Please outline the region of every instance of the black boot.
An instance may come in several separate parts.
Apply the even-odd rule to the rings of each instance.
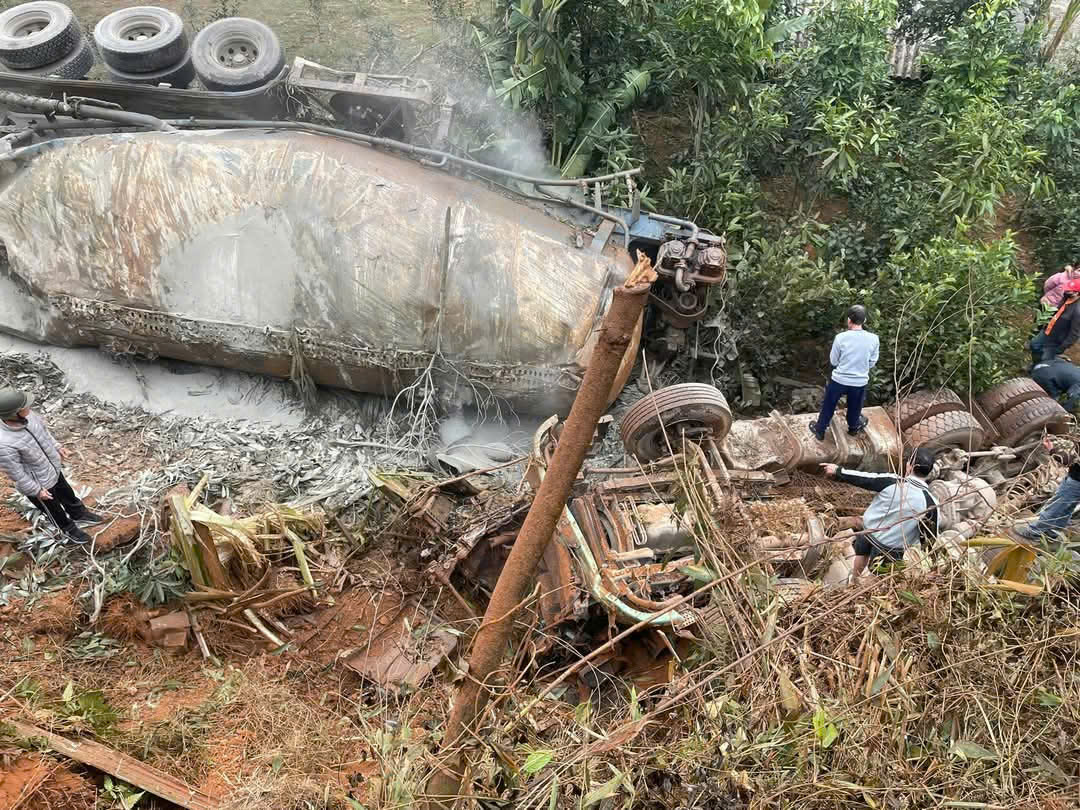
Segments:
[[[92,542],[91,537],[83,530],[73,523],[62,531],[69,539],[75,543],[84,545]]]
[[[101,516],[91,511],[84,506],[80,509],[69,512],[70,517],[76,522],[81,524],[92,525],[102,523],[105,519]]]
[[[868,425],[868,419],[861,415],[859,423],[857,427],[853,429],[849,428],[849,435],[855,436],[861,434],[865,429]]]

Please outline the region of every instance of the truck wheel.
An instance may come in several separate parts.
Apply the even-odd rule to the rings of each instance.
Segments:
[[[683,432],[703,433],[708,431],[716,442],[720,442],[726,437],[731,425],[732,417],[726,398],[711,385],[686,383],[665,387],[642,398],[624,415],[621,426],[621,434],[624,446],[628,453],[643,462],[656,460],[670,455],[668,441],[676,452]]]
[[[115,81],[156,86],[163,84],[167,84],[176,89],[187,89],[196,77],[190,54],[186,54],[181,63],[157,71],[145,73],[131,73],[119,71],[107,65],[107,70],[111,78]]]
[[[18,71],[19,74],[73,80],[84,79],[93,67],[95,62],[93,51],[88,42],[84,41],[76,50],[54,63],[37,68]]]
[[[922,446],[934,449],[959,448],[970,451],[980,449],[984,443],[985,432],[976,419],[966,410],[940,413],[922,420],[903,433],[905,453]]]
[[[196,73],[206,89],[221,91],[238,91],[254,89],[263,86],[278,76],[285,64],[284,53],[277,37],[269,27],[256,20],[237,17],[223,19],[210,24],[196,35],[192,48],[192,56]]]
[[[37,0],[21,4],[0,13],[0,63],[15,70],[26,70],[56,64],[77,50],[82,40],[82,33],[72,11],[64,4],[50,0]]]
[[[1041,398],[1027,400],[1011,408],[995,420],[995,425],[1001,436],[999,443],[1006,446],[1017,447],[1038,436],[1047,428],[1051,432],[1056,432],[1068,426],[1070,419],[1068,412],[1057,402],[1044,394]]]
[[[183,22],[177,14],[166,9],[152,6],[137,6],[116,11],[101,19],[94,29],[93,36],[106,67],[124,74],[155,73],[184,62],[188,52],[188,41]]]
[[[1031,377],[1018,377],[1007,380],[992,387],[977,397],[976,400],[989,419],[994,420],[1015,406],[1033,399],[1047,396],[1046,392]]]
[[[888,410],[890,415],[897,419],[901,430],[907,430],[919,422],[936,415],[952,411],[962,411],[967,409],[964,403],[950,388],[918,391],[900,398]]]

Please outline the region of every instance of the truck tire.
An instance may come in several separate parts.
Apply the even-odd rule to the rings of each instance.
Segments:
[[[64,4],[50,0],[36,0],[32,2],[23,3],[0,13],[0,63],[15,70],[28,70],[56,64],[77,50],[82,40],[81,29],[71,10]]]
[[[995,420],[995,425],[1000,435],[999,444],[1011,447],[1018,447],[1046,429],[1063,428],[1069,424],[1070,418],[1069,413],[1056,401],[1045,395],[1040,398],[1027,400],[1011,408]]]
[[[985,432],[976,419],[966,410],[940,413],[922,420],[902,433],[906,452],[911,451],[919,447],[927,447],[933,449],[960,448],[966,450],[979,450],[985,441]]]
[[[196,76],[190,53],[185,55],[182,62],[157,71],[146,73],[131,73],[123,72],[107,66],[107,70],[113,81],[157,86],[163,84],[167,84],[176,89],[187,89],[196,78]]]
[[[1046,392],[1031,377],[1018,377],[1007,380],[992,387],[978,396],[976,400],[989,419],[994,420],[1017,405],[1036,398],[1048,396]]]
[[[208,25],[197,34],[192,46],[192,57],[196,73],[206,89],[220,91],[240,91],[258,88],[268,83],[278,76],[285,64],[284,53],[277,37],[269,27],[258,21],[246,18],[235,17],[222,19]]]
[[[966,410],[964,403],[950,388],[918,391],[900,398],[888,409],[891,416],[897,419],[901,430],[906,430],[927,418],[943,413]]]
[[[684,383],[665,387],[644,397],[632,406],[622,419],[621,434],[625,450],[644,463],[669,456],[668,441],[675,448],[682,430],[708,430],[716,442],[722,441],[730,430],[732,415],[725,396],[709,384]]]
[[[188,55],[188,40],[182,19],[172,11],[154,6],[138,6],[118,10],[101,19],[94,28],[93,36],[101,57],[107,68],[121,74],[155,73],[183,63]]]
[[[95,62],[93,51],[88,42],[84,41],[76,50],[54,63],[37,68],[18,71],[21,75],[31,75],[43,77],[52,77],[70,80],[84,79],[93,67]]]

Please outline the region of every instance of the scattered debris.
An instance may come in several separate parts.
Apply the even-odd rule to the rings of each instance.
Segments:
[[[441,620],[433,614],[426,614],[415,604],[404,604],[391,614],[377,615],[363,649],[351,654],[343,652],[343,664],[363,677],[395,692],[404,689],[416,689],[457,646],[457,635],[449,631]]]

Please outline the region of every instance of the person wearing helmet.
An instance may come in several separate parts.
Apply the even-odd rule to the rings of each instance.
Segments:
[[[1080,279],[1075,279],[1064,283],[1062,303],[1045,327],[1039,330],[1029,344],[1034,364],[1050,362],[1074,344],[1080,336],[1080,306],[1075,305],[1080,298]]]
[[[1060,307],[1063,302],[1065,286],[1069,281],[1080,280],[1080,271],[1072,265],[1066,265],[1063,270],[1050,276],[1044,283],[1044,294],[1039,301],[1048,313],[1048,317],[1052,317],[1053,313]]]
[[[12,481],[17,491],[29,499],[34,506],[50,517],[60,531],[76,542],[89,543],[91,538],[76,523],[100,523],[101,518],[88,510],[72,489],[61,469],[62,460],[68,457],[68,453],[54,438],[39,415],[29,409],[35,400],[31,395],[13,388],[0,389],[0,468]]]

